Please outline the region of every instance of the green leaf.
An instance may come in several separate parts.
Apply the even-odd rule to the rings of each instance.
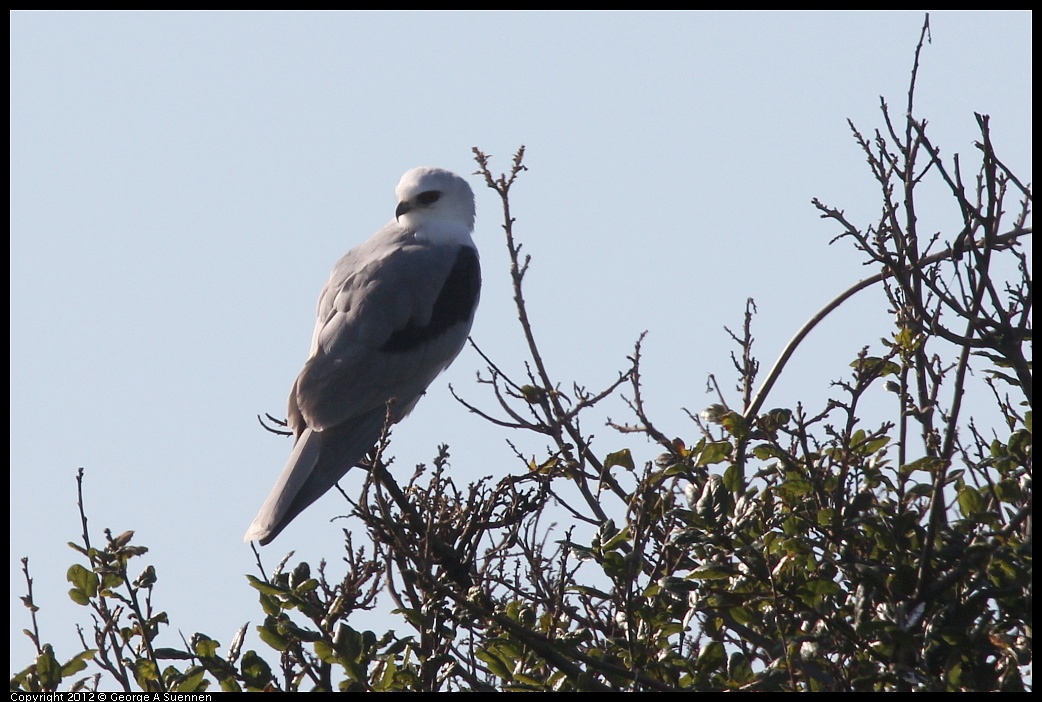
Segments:
[[[1032,443],[1032,436],[1030,432],[1026,430],[1018,430],[1011,435],[1008,444],[1008,449],[1010,454],[1018,458],[1018,460],[1022,460],[1028,456]]]
[[[166,660],[189,660],[193,658],[193,654],[178,649],[161,647],[155,649],[156,658]]]
[[[285,596],[290,593],[287,589],[278,587],[255,577],[251,575],[246,575],[249,582],[252,587],[262,593],[273,596]]]
[[[142,688],[148,688],[147,682],[155,682],[160,680],[160,674],[157,666],[153,661],[143,658],[138,658],[133,664],[135,672],[135,676]]]
[[[375,691],[394,691],[395,675],[399,669],[394,659],[385,661],[382,673],[379,680],[373,686]]]
[[[337,656],[332,645],[327,641],[321,640],[314,643],[314,650],[319,659],[326,663],[333,664],[337,663]]]
[[[288,638],[283,636],[273,629],[266,626],[257,626],[258,633],[261,639],[272,648],[281,652],[286,650],[289,646],[289,642]]]
[[[727,668],[727,672],[732,682],[741,685],[751,682],[754,678],[754,674],[751,665],[745,655],[737,651],[730,654],[728,661]]]
[[[78,604],[82,605],[86,605],[98,592],[99,579],[97,574],[89,570],[78,564],[74,564],[68,569],[66,577],[67,581],[73,584],[74,588],[69,591],[69,595],[72,600]]]
[[[73,587],[68,593],[70,598],[76,603],[82,606],[89,604],[90,598],[81,590]]]
[[[734,411],[730,411],[721,418],[720,424],[733,436],[739,440],[746,438],[749,433],[748,423],[743,416]]]
[[[64,679],[74,674],[83,670],[87,667],[87,661],[93,659],[97,649],[89,649],[79,653],[64,664],[61,668],[61,674]]]
[[[738,572],[730,565],[703,565],[694,569],[687,577],[693,580],[717,580],[730,578]],[[669,580],[676,580],[674,577]]]
[[[180,693],[204,691],[208,687],[208,683],[205,679],[206,668],[200,666],[194,666],[187,671],[184,680],[178,684],[174,686],[173,691]]]
[[[243,655],[240,669],[243,677],[249,687],[256,689],[262,689],[271,682],[272,676],[270,666],[251,649]]]
[[[960,510],[964,517],[969,518],[976,516],[984,509],[984,500],[978,491],[973,486],[965,486],[959,491],[958,498],[958,502]]]
[[[718,442],[708,442],[700,452],[693,464],[697,467],[706,466],[716,464],[727,460],[733,448],[732,444],[728,441],[720,441]]]
[[[1000,501],[1009,503],[1014,502],[1018,502],[1024,498],[1024,493],[1018,481],[1011,479],[1003,479],[995,484],[995,493]]]
[[[859,430],[851,440],[850,445],[852,449],[857,451],[861,455],[869,456],[876,453],[890,442],[890,436],[866,436],[863,431]]]
[[[835,595],[841,591],[838,584],[829,580],[814,579],[804,582],[799,588],[799,596],[809,607],[816,607],[820,605],[825,597],[829,595]]]
[[[629,539],[629,527],[627,526],[606,540],[601,546],[602,551],[616,550],[623,544],[628,543]]]
[[[485,662],[490,671],[495,675],[505,680],[512,679],[512,672],[505,662],[501,660],[495,655],[487,650],[478,650],[475,654],[478,659]]]
[[[876,357],[867,357],[857,359],[850,364],[851,367],[857,370],[859,374],[880,377],[890,375],[896,375],[900,373],[901,367],[895,362]]]
[[[311,629],[300,627],[287,617],[285,617],[278,622],[279,631],[284,634],[291,635],[299,641],[313,642],[323,638],[320,633]]]
[[[61,672],[62,668],[59,664],[54,654],[53,647],[49,644],[45,644],[41,653],[37,656],[36,663],[36,671],[40,686],[44,690],[51,691],[55,690],[62,680]]]
[[[947,463],[943,459],[934,457],[926,456],[900,467],[900,473],[904,475],[908,475],[912,472],[918,470],[932,473]]]
[[[757,615],[747,607],[734,607],[729,610],[730,615],[740,624],[745,625],[759,621],[759,619]]]
[[[704,647],[699,654],[696,663],[697,668],[705,675],[718,672],[725,668],[727,660],[727,653],[722,643],[714,641]]]
[[[223,692],[242,692],[242,689],[236,679],[231,676],[227,676],[220,678],[219,683],[220,687]]]
[[[635,465],[631,453],[630,449],[627,448],[607,455],[604,462],[604,468],[609,469],[615,466],[620,466],[631,471],[635,469]]]
[[[732,493],[736,494],[740,494],[744,492],[745,488],[743,472],[737,464],[731,464],[725,470],[722,477],[723,486]]]
[[[523,683],[527,685],[541,690],[544,686],[544,682],[529,675],[519,674],[513,676],[516,682]]]
[[[114,572],[106,572],[101,577],[99,589],[103,591],[108,591],[109,594],[124,584],[122,576]]]
[[[813,485],[807,480],[794,476],[792,477],[787,477],[781,484],[777,486],[778,491],[786,495],[798,497],[810,493],[813,489]]]
[[[319,587],[319,582],[317,579],[311,578],[299,584],[294,590],[294,594],[299,596],[315,590]]]
[[[767,460],[771,458],[781,458],[786,455],[784,451],[774,445],[768,444],[759,444],[752,449],[753,456],[761,460]]]
[[[546,391],[541,388],[529,385],[525,385],[521,387],[522,397],[531,404],[537,404],[545,400],[547,395]]]
[[[197,655],[202,658],[215,657],[220,643],[200,634],[192,642],[193,648]]]

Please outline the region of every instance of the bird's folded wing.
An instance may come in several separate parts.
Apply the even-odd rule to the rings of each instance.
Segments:
[[[410,244],[387,252],[372,261],[341,261],[355,267],[348,276],[335,269],[329,283],[340,282],[339,289],[322,294],[329,306],[319,310],[321,316],[315,336],[315,349],[296,382],[296,402],[308,427],[324,430],[385,404],[390,397],[399,399],[402,407],[413,402],[458,353],[469,330],[470,314],[477,295],[475,286],[466,319],[447,325],[436,334],[424,335],[421,331],[430,325],[439,298],[458,262],[460,248]],[[420,330],[407,342],[389,344],[396,334],[406,330]]]

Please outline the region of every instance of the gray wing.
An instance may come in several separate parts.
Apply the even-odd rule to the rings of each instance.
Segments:
[[[307,427],[323,430],[384,405],[391,397],[398,399],[401,415],[423,393],[427,386],[457,355],[468,335],[479,294],[480,274],[476,251],[470,247],[433,246],[412,242],[371,260],[346,276],[316,332],[313,353],[295,383],[295,402]]]
[[[480,291],[480,271],[476,250],[469,246],[437,246],[404,237],[391,224],[369,242],[347,254],[337,265],[319,300],[319,315],[309,359],[294,385],[289,404],[289,422],[297,436],[295,447],[277,484],[246,535],[246,540],[258,539],[264,545],[274,538],[296,515],[332,487],[378,441],[384,422],[387,400],[396,399],[393,420],[398,421],[409,412],[429,384],[457,356],[469,332]]]

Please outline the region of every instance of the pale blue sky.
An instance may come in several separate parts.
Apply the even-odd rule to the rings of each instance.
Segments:
[[[11,18],[11,669],[21,669],[31,658],[19,557],[30,556],[42,633],[64,661],[75,650],[73,620],[87,623],[87,612],[69,602],[64,577],[78,533],[74,474],[83,465],[91,529],[136,530],[160,576],[154,599],[172,617],[166,643],[200,630],[227,644],[236,628],[262,614],[242,574],[253,571],[253,556],[240,539],[283,465],[290,444],[260,431],[255,415],[280,412],[309,347],[315,300],[335,260],[393,216],[395,184],[406,169],[426,164],[472,174],[471,146],[484,148],[500,171],[521,143],[529,153],[513,202],[518,234],[533,260],[528,286],[532,317],[553,374],[595,388],[613,379],[640,332],[648,329],[644,372],[650,410],[668,434],[695,435],[681,408],[703,408],[707,372],[732,385],[725,324],[737,329],[748,296],[760,306],[754,334],[764,370],[798,326],[840,290],[869,273],[846,245],[826,245],[835,232],[809,204],[816,196],[864,225],[876,218],[877,189],[845,123],[848,117],[867,133],[880,126],[879,95],[900,119],[923,11],[879,13],[12,13]],[[990,113],[998,152],[1023,180],[1031,181],[1031,13],[934,13],[920,71],[917,108],[946,154],[973,154],[975,111]],[[536,453],[541,443],[487,425],[451,400],[447,384],[484,407],[491,401],[473,379],[481,360],[467,348],[396,431],[392,449],[402,470],[434,456],[438,442],[450,443],[454,475],[463,481],[522,470],[504,440]],[[802,348],[769,404],[819,403],[859,349],[888,332],[878,293],[850,303],[850,319],[830,321]],[[474,177],[485,288],[472,336],[504,367],[516,371],[525,356],[512,308],[496,198]],[[314,505],[264,551],[269,566],[293,548],[301,559],[338,561],[340,530],[327,519],[344,511],[335,494]],[[629,445],[642,461],[655,456],[655,447],[590,423],[604,453]],[[938,231],[954,225],[957,216],[940,192],[936,208],[919,212]],[[620,401],[599,415],[628,419]]]

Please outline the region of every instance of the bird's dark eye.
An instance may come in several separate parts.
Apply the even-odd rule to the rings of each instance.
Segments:
[[[417,198],[421,204],[428,206],[438,201],[441,195],[440,191],[427,191],[420,194]]]

